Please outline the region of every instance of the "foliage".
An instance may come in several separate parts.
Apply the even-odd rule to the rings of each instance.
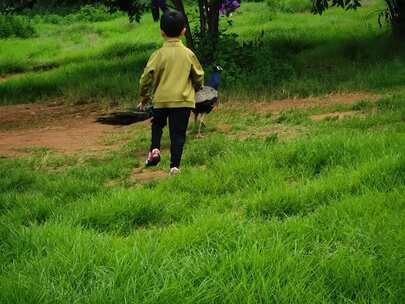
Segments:
[[[313,9],[314,13],[322,14],[324,11],[330,7],[339,7],[349,9],[355,9],[361,6],[361,0],[312,0],[313,2]]]
[[[375,6],[366,7],[362,10],[345,12],[337,9],[322,17],[309,14],[273,14],[267,7],[266,3],[247,3],[232,17],[233,26],[225,26],[228,19],[221,18],[221,29],[222,41],[216,52],[219,64],[223,65],[221,89],[223,98],[243,97],[250,99],[269,97],[282,98],[293,96],[306,96],[344,90],[349,88],[376,91],[380,92],[402,84],[405,80],[405,62],[402,55],[404,46],[394,45],[386,34],[386,29],[380,29],[372,12],[376,10]],[[147,17],[139,24],[128,24],[127,17],[120,17],[106,22],[84,23],[80,22],[57,25],[46,23],[40,18],[35,24],[39,34],[32,39],[3,41],[0,56],[0,73],[3,77],[15,73],[23,73],[0,82],[0,104],[24,103],[57,96],[61,96],[73,102],[93,101],[120,102],[136,102],[138,77],[141,73],[149,55],[162,43],[159,33],[159,25]],[[210,46],[208,41],[200,42],[197,37],[197,54],[202,58]],[[211,62],[204,61],[209,78]]]
[[[35,33],[34,28],[28,19],[24,17],[20,16],[12,16],[4,15],[0,14],[0,38],[16,37],[21,38],[25,38],[32,37]]]
[[[312,4],[311,0],[267,0],[267,3],[272,11],[279,11],[287,13],[293,13],[306,12],[311,11],[312,5]]]
[[[100,4],[104,5],[108,8],[110,12],[122,11],[128,14],[130,21],[139,21],[141,16],[148,6],[148,0],[65,0],[61,1],[53,0],[21,0],[17,1],[11,0],[3,0],[0,4],[0,12],[7,13],[20,12],[27,9],[35,9],[33,8],[51,10],[53,7],[59,10],[63,7],[75,7],[79,8],[85,6],[88,14],[94,14],[94,12],[89,12],[93,9],[88,5]]]
[[[202,34],[196,30],[193,37],[194,41],[196,55],[201,61],[204,66],[208,67],[213,64],[219,64],[226,70],[228,75],[239,74],[243,69],[245,67],[252,64],[257,55],[257,51],[263,44],[262,37],[263,39],[263,34],[257,39],[244,42],[240,42],[236,33],[229,32],[229,28],[221,29],[217,37],[213,37],[208,33]]]
[[[385,0],[386,5],[386,9],[380,12],[378,19],[378,23],[382,26],[381,18],[385,18],[385,20],[391,24],[394,36],[402,39],[405,35],[405,1],[399,0]],[[314,13],[322,14],[330,5],[344,8],[349,9],[354,9],[358,8],[361,4],[361,0],[321,0],[313,0],[313,9]]]
[[[391,23],[395,35],[396,35],[400,37],[404,37],[405,35],[405,2],[403,1],[391,0],[386,0],[387,8],[383,11],[380,14],[378,20],[381,26],[381,20],[383,17],[387,21]]]
[[[394,49],[385,34],[369,16],[374,7],[356,12],[333,11],[323,17],[306,14],[271,14],[266,3],[247,3],[234,18],[234,26],[221,33],[218,55],[225,67],[220,109],[209,114],[205,137],[196,141],[191,133],[185,149],[182,175],[157,181],[134,181],[131,177],[134,167],[142,167],[142,157],[148,148],[149,129],[144,125],[128,127],[111,152],[88,155],[84,153],[66,156],[39,147],[26,157],[16,158],[0,157],[0,303],[264,303],[404,303],[405,201],[405,65],[402,49]],[[138,78],[150,53],[160,45],[158,25],[147,19],[141,24],[128,24],[126,17],[102,22],[78,22],[56,25],[40,19],[35,23],[39,35],[28,39],[8,39],[1,41],[0,73],[25,72],[0,81],[0,104],[37,102],[61,95],[61,100],[77,102],[126,101],[135,104]],[[354,105],[345,105],[343,110],[360,112],[350,118],[312,122],[309,115],[334,112],[334,108],[297,109],[266,115],[267,104],[254,102],[263,98],[314,95],[354,90],[376,91],[385,96],[377,101],[366,99]],[[162,144],[162,169],[169,167],[168,152],[170,146],[166,136]],[[202,39],[198,51],[204,52]]]
[[[104,4],[108,7],[109,7],[111,12],[122,11],[127,13],[129,17],[130,21],[135,21],[139,22],[142,15],[149,5],[149,2],[146,0],[103,0],[103,4]]]
[[[115,18],[120,15],[115,14],[111,14],[106,6],[102,5],[95,6],[93,5],[85,5],[80,8],[77,12],[65,17],[67,19],[71,22],[83,21],[90,22],[95,22],[111,20]]]
[[[61,0],[63,1],[55,0],[17,0],[19,1],[11,0],[2,0],[0,3],[0,12],[11,13],[18,13],[23,11],[27,9],[33,9],[37,8],[46,9],[56,8],[73,7],[78,7],[82,5],[91,4],[97,2],[96,0]]]

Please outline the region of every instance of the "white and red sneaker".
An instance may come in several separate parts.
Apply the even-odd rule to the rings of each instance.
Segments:
[[[145,162],[145,165],[148,166],[156,166],[160,161],[160,150],[156,148],[149,152],[148,157]]]
[[[172,167],[169,172],[169,173],[170,176],[174,176],[180,173],[180,169],[176,167]]]

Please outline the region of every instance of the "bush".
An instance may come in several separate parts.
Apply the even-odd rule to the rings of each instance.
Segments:
[[[205,35],[202,35],[196,31],[194,36],[195,50],[197,56],[209,72],[212,68],[212,64],[220,64],[225,71],[222,76],[222,82],[225,86],[233,84],[239,84],[242,82],[246,81],[247,75],[251,71],[258,67],[263,65],[263,61],[259,62],[262,57],[258,53],[263,45],[262,35],[247,41],[239,42],[237,34],[228,32],[227,29],[220,31],[218,39],[217,45],[213,44],[214,39],[209,34]]]
[[[80,22],[96,22],[112,20],[124,14],[120,12],[111,13],[107,7],[103,5],[85,5],[79,8],[63,8],[63,7],[44,9],[46,8],[38,8],[31,11],[24,12],[27,16],[32,16],[34,21],[38,23],[40,22],[54,24],[70,24]]]
[[[111,14],[106,6],[102,5],[86,5],[82,7],[81,7],[79,11],[75,13],[71,14],[66,17],[69,21],[75,22],[79,21],[92,22],[97,22],[110,20],[116,18],[119,13],[115,13]]]
[[[43,22],[53,24],[63,24],[64,22],[64,17],[56,14],[46,14],[42,16],[37,16],[39,20],[40,20]]]
[[[29,21],[27,17],[18,16],[0,15],[0,38],[16,37],[21,38],[27,38],[31,37],[35,34],[35,30]]]
[[[273,10],[279,11],[287,13],[293,13],[306,12],[310,11],[312,7],[312,3],[311,0],[267,0],[269,7]]]

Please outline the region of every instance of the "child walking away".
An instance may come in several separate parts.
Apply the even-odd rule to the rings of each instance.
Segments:
[[[185,18],[179,11],[166,11],[160,21],[161,34],[165,40],[163,46],[151,55],[140,81],[140,94],[141,100],[139,106],[142,109],[147,103],[152,102],[153,106],[153,116],[151,126],[151,144],[149,153],[146,162],[146,166],[156,166],[160,161],[160,146],[163,129],[166,125],[168,120],[171,146],[170,147],[171,156],[170,171],[171,176],[179,172],[181,159],[186,138],[186,134],[191,110],[195,108],[195,92],[201,88],[203,84],[204,72],[198,60],[193,52],[184,46],[180,39],[185,32]]]

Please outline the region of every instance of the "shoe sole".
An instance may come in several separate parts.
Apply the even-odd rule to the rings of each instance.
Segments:
[[[147,167],[156,166],[158,165],[160,161],[160,157],[156,158],[152,158],[152,160],[150,161],[147,160],[145,163],[146,168]]]

